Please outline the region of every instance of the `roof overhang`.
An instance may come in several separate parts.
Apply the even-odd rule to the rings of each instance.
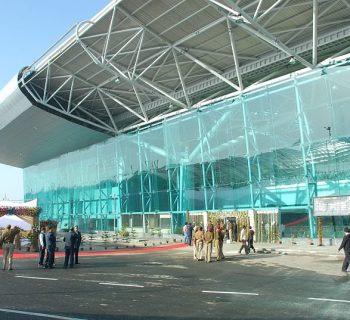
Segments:
[[[0,163],[22,168],[27,167],[58,156],[102,141],[108,138],[108,135],[85,127],[74,123],[56,115],[47,112],[30,103],[17,86],[17,78],[14,78],[1,90],[0,95]]]
[[[322,61],[350,52],[350,4],[348,0],[303,0],[299,1],[251,0],[145,0],[114,0],[90,20],[79,23],[65,34],[41,57],[19,75],[18,86],[30,102],[22,102],[26,107],[1,130],[1,147],[8,147],[6,154],[0,156],[1,162],[21,167],[27,166],[116,135],[133,130],[204,105],[213,99],[217,100],[231,94],[239,95],[253,89],[262,82],[305,68],[313,69],[319,68]],[[39,124],[51,123],[45,131],[35,136],[32,130]],[[32,146],[42,144],[42,152],[37,152]],[[69,144],[63,143],[62,137],[67,137]],[[0,112],[5,109],[0,103]]]
[[[89,21],[81,22],[69,31],[24,73],[20,81],[21,88],[26,91],[30,99],[46,110],[86,125],[96,130],[114,135],[161,120],[177,112],[185,112],[200,105],[205,101],[234,92],[242,93],[259,82],[286,74],[305,67],[312,69],[325,59],[350,50],[350,4],[346,1],[304,0],[300,1],[244,0],[239,1],[223,0],[184,0],[168,1],[164,0],[130,1],[115,0]]]

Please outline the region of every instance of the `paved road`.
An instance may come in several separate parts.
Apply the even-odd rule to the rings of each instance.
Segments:
[[[112,256],[82,257],[80,266],[72,269],[62,269],[62,258],[57,259],[57,268],[50,270],[36,269],[35,260],[16,260],[16,270],[1,272],[0,320],[79,319],[100,320],[117,319],[349,319],[350,309],[350,275],[332,275],[305,270],[301,267],[293,268],[294,262],[298,260],[300,266],[301,257],[292,255],[284,256],[275,254],[242,256],[229,254],[224,261],[209,263],[193,261],[191,248],[183,248],[169,251]],[[323,263],[325,257],[315,257],[314,264]],[[331,267],[340,267],[338,263]]]

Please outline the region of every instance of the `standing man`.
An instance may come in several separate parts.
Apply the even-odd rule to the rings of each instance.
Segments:
[[[184,226],[183,227],[184,241],[184,243],[188,244],[187,231],[188,226],[188,222],[185,222]]]
[[[345,235],[344,236],[341,244],[338,250],[339,251],[342,249],[344,249],[345,256],[342,267],[342,272],[348,272],[348,268],[350,263],[350,230],[347,226],[344,230]]]
[[[228,220],[228,228],[229,238],[228,236],[230,243],[233,241],[233,225],[231,220]]]
[[[196,232],[195,233],[195,248],[196,248],[195,252],[195,256],[197,259],[197,261],[202,261],[202,254],[203,248],[204,234],[202,226],[199,226]]]
[[[38,266],[39,268],[44,267],[44,259],[46,251],[46,240],[45,231],[45,227],[41,227],[41,231],[39,235],[39,261]]]
[[[47,256],[46,254],[45,268],[53,268],[54,261],[54,257],[56,246],[56,236],[55,234],[52,226],[51,225],[48,229],[48,230],[45,235],[46,240]]]
[[[82,238],[81,232],[79,230],[78,226],[75,226],[74,229],[76,235],[76,239],[74,248],[75,260],[75,264],[79,264],[78,258],[79,250],[81,244]]]
[[[74,260],[75,246],[77,238],[77,236],[75,232],[73,226],[65,235],[63,239],[63,240],[65,243],[65,253],[64,268],[66,269],[68,265],[68,261],[71,269],[74,265]]]
[[[12,265],[13,260],[14,244],[14,240],[16,236],[20,231],[20,229],[16,227],[15,227],[11,229],[11,225],[7,225],[6,229],[3,233],[2,235],[3,241],[3,270],[7,270],[5,269],[8,268],[8,270],[13,270]]]
[[[235,221],[232,222],[233,237],[233,241],[237,242],[237,225]]]
[[[188,244],[190,246],[192,242],[192,240],[193,226],[190,222],[187,226],[187,232],[186,232]]]
[[[220,223],[220,221],[218,221],[215,227],[214,234],[214,243],[216,251],[216,261],[220,261],[225,258],[222,251],[223,247],[223,243],[225,234],[225,232],[222,227]]]
[[[205,256],[205,260],[208,264],[209,263],[211,262],[211,258],[213,243],[214,238],[213,231],[213,227],[212,225],[208,225],[207,231],[204,234],[204,242],[206,246]]]

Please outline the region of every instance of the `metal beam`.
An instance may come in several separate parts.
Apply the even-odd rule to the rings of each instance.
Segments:
[[[226,16],[238,26],[251,33],[273,46],[293,57],[301,63],[307,67],[312,69],[313,65],[308,62],[290,49],[258,23],[247,14],[231,0],[229,0],[231,7],[229,7],[215,0],[206,0],[213,4],[213,6],[219,8],[218,12],[225,16]],[[221,7],[224,11],[220,10]]]
[[[114,6],[113,9],[108,31],[104,46],[102,51],[101,60],[102,58],[102,63],[104,62],[108,49],[109,42],[113,25],[114,20],[116,11],[116,6]]]
[[[278,0],[276,1],[265,11],[259,16],[258,16],[256,20],[260,20],[261,19],[266,15],[274,8],[280,3],[283,1],[286,1],[284,0]]]
[[[142,121],[147,122],[147,120],[139,114],[132,109],[130,108],[122,102],[120,102],[122,101],[104,90],[100,88],[99,89],[100,91],[111,99],[113,100],[133,114],[142,120]]]
[[[135,53],[136,52],[136,56],[133,71],[131,77],[133,80],[134,76],[138,62],[140,53],[141,50],[144,37],[144,32],[142,32],[137,48],[137,51],[135,51],[134,52],[133,56],[128,67],[128,71],[130,69]]]
[[[146,122],[148,122],[148,117],[144,109],[143,104],[138,92],[136,87],[133,85],[134,92],[138,101],[140,108],[143,114],[145,119],[146,119]]]
[[[244,88],[240,71],[239,66],[239,61],[238,59],[236,46],[232,30],[232,27],[229,19],[227,19],[227,26],[229,34],[230,42],[232,51],[232,55],[233,55],[236,73],[240,89],[241,90],[245,89]]]
[[[286,42],[286,44],[287,44],[293,41],[296,37],[300,35],[303,31],[304,30],[313,24],[313,20],[312,20],[306,24],[304,29],[292,35]],[[318,14],[318,19],[325,15],[328,11],[334,7],[340,0],[335,0],[328,6],[327,6],[325,10],[324,10]]]
[[[257,19],[256,18],[258,15],[261,5],[263,0],[259,0],[259,2],[256,9],[254,14],[253,19]]]
[[[186,87],[184,79],[182,75],[182,72],[180,67],[178,61],[177,57],[176,52],[173,48],[172,51],[174,58],[176,66],[179,76],[181,84],[185,97],[187,105],[187,108],[190,108],[191,106],[191,105],[186,89]]]
[[[312,61],[313,65],[316,66],[317,64],[317,53],[318,37],[317,32],[318,34],[318,25],[317,27],[318,21],[318,0],[313,0],[313,42]]]
[[[107,113],[109,117],[113,127],[115,129],[116,133],[118,133],[118,129],[112,116],[109,109],[104,100],[103,96],[100,91],[99,88],[97,91],[100,98]]]
[[[240,88],[232,82],[231,81],[227,79],[212,68],[198,59],[194,57],[190,54],[187,52],[176,47],[175,48],[175,49],[197,64],[199,65],[203,68],[207,70],[218,78],[232,87],[238,91],[240,91]]]

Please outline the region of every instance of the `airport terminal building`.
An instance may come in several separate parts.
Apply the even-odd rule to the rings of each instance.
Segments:
[[[350,83],[350,4],[345,1],[288,1],[176,0],[122,1],[113,1],[89,21],[81,22],[71,29],[30,66],[25,67],[0,91],[0,162],[24,169],[25,201],[37,199],[41,210],[40,220],[55,220],[61,228],[78,223],[82,230],[116,231],[126,227],[138,229],[145,233],[155,230],[172,233],[181,232],[183,223],[189,219],[204,222],[218,218],[238,217],[245,213],[255,221],[255,229],[261,224],[279,224],[278,230],[286,235],[316,237],[321,222],[328,237],[340,236],[342,228],[350,222]]]

